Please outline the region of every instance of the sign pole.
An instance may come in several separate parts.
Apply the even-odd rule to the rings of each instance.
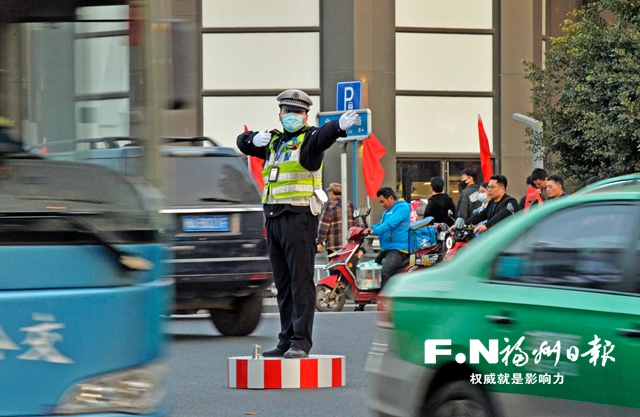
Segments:
[[[348,196],[347,183],[348,185],[347,176],[347,143],[349,143],[345,141],[340,143],[341,151],[341,175],[342,197],[341,195],[342,203],[342,242],[343,246],[346,244],[347,240],[348,225],[349,221],[348,214]]]
[[[354,141],[352,145],[352,176],[354,188],[353,191],[353,197],[352,201],[355,207],[358,207],[358,185],[357,166],[358,146],[358,142]]]

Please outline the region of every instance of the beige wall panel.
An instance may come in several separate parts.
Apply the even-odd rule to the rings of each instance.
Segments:
[[[493,125],[493,98],[445,97],[429,97],[397,96],[396,101],[396,152],[427,153],[479,153],[479,144],[477,124],[477,115],[481,114],[490,145],[492,149]]]
[[[278,119],[279,109],[277,101],[275,97],[203,97],[203,134],[214,139],[223,146],[227,146],[237,149],[236,142],[237,137],[243,130],[243,126],[247,125],[248,129],[253,131],[278,129],[282,131],[282,126]],[[320,96],[310,96],[314,104],[309,113],[309,125],[316,125],[316,115],[319,109]]]
[[[252,33],[248,34],[203,34],[203,89],[256,89],[319,88],[319,58],[319,33]],[[294,53],[289,65],[282,64],[284,58]]]
[[[466,91],[492,91],[492,35],[431,34],[397,33],[396,38],[396,89],[401,90],[443,90]]]
[[[512,119],[512,113],[526,114],[532,110],[532,105],[529,99],[530,95],[531,83],[518,75],[505,74],[501,78],[501,95],[502,99],[501,112],[501,132],[503,139],[501,149],[501,173],[507,176],[509,183],[508,193],[512,196],[518,198],[524,194],[526,188],[524,179],[531,174],[533,164],[531,151],[527,149],[525,130],[526,125],[517,122]]]
[[[396,26],[447,28],[475,28],[488,29],[492,28],[492,0],[396,0]]]
[[[288,26],[319,26],[319,0],[202,0],[202,27],[265,27]]]
[[[516,1],[506,0],[501,0],[501,35],[500,39],[501,49],[501,70],[502,74],[511,73],[523,74],[525,70],[521,60],[533,61],[533,53],[533,0],[520,0]]]

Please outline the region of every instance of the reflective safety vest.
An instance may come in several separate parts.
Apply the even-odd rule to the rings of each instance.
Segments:
[[[316,171],[309,171],[300,164],[300,150],[306,131],[286,142],[280,143],[280,132],[276,131],[269,145],[269,157],[265,164],[262,173],[264,184],[262,203],[293,204],[291,205],[309,206],[315,190],[322,190],[321,169]],[[273,181],[269,181],[272,169],[277,166],[278,170],[277,178]]]

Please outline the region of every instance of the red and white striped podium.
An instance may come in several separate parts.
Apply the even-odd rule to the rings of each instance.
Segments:
[[[228,357],[228,388],[249,389],[274,389],[297,388],[320,388],[341,387],[346,385],[345,364],[345,357],[334,355],[311,355],[307,358],[296,359],[274,358],[267,358],[260,356],[258,360],[248,356]]]

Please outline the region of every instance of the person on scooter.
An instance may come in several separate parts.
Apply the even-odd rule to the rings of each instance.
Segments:
[[[477,179],[477,175],[476,171],[470,168],[466,168],[461,171],[461,176],[458,187],[460,192],[457,210],[457,217],[462,218],[466,220],[471,217],[475,209],[479,207],[481,204],[478,200],[478,195],[479,187],[476,183]]]
[[[481,233],[485,232],[486,230],[512,214],[512,211],[508,209],[508,204],[511,203],[514,212],[518,210],[518,203],[516,199],[506,194],[507,184],[508,182],[506,177],[502,175],[492,175],[487,187],[489,202],[485,210],[474,214],[468,219],[466,223],[475,225],[484,221],[486,222],[475,227],[474,232]]]
[[[432,216],[435,223],[445,223],[449,226],[452,226],[454,222],[448,215],[448,211],[455,212],[456,209],[455,204],[451,198],[447,193],[444,193],[444,181],[440,176],[431,178],[431,186],[432,195],[429,199],[424,213],[424,217]]]
[[[409,241],[410,219],[411,208],[410,204],[403,200],[398,200],[394,191],[389,187],[383,187],[378,190],[376,194],[379,202],[385,210],[380,221],[366,230],[372,232],[378,235],[381,250],[376,259],[376,263],[382,265],[381,276],[381,289],[395,272],[409,256]]]
[[[484,182],[480,185],[478,193],[478,201],[482,202],[481,203],[479,207],[474,210],[474,215],[476,212],[480,212],[486,209],[487,206],[491,200],[488,196],[488,183]]]

